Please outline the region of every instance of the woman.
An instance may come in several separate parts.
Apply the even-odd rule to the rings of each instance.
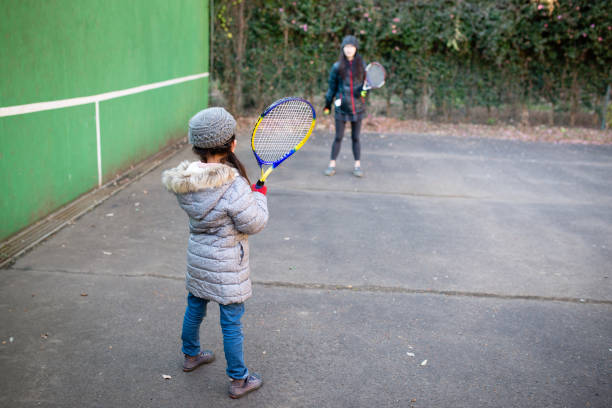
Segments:
[[[326,102],[323,114],[329,115],[334,96],[336,98],[335,107],[335,138],[332,146],[330,163],[324,174],[331,177],[335,174],[336,160],[339,153],[346,123],[347,121],[351,123],[351,132],[353,155],[355,160],[353,174],[357,177],[363,177],[363,172],[360,165],[360,143],[359,138],[362,120],[365,115],[365,99],[366,93],[363,89],[365,77],[365,64],[358,52],[358,41],[353,35],[345,36],[342,42],[339,60],[333,64],[329,77],[329,86],[326,96]]]

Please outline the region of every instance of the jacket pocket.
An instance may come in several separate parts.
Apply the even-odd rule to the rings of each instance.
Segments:
[[[240,259],[239,264],[241,265],[243,261],[244,257],[244,248],[241,242],[239,242],[239,249]]]

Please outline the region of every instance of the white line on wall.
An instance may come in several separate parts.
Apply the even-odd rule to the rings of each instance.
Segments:
[[[130,88],[122,90],[109,92],[101,94],[75,98],[5,107],[0,107],[0,117],[12,116],[43,111],[63,108],[95,103],[96,136],[98,169],[98,186],[102,185],[101,139],[100,131],[99,102],[124,96],[131,95],[151,90],[198,79],[210,76],[207,72],[192,75]]]
[[[63,108],[98,102],[138,93],[150,90],[168,86],[209,76],[208,72],[197,74],[149,84],[127,89],[89,96],[60,100],[5,107],[0,107],[0,117],[11,116],[48,110]]]

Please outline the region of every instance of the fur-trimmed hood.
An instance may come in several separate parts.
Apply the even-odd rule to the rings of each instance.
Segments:
[[[175,168],[167,170],[162,173],[162,184],[171,192],[176,194],[179,204],[188,214],[192,218],[196,220],[202,220],[209,212],[213,210],[219,201],[239,176],[237,170],[232,167],[223,164],[213,163],[191,162],[185,161]]]
[[[168,169],[162,173],[162,183],[168,190],[176,194],[184,194],[206,189],[219,187],[228,183],[233,182],[237,175],[237,170],[224,164],[214,163],[193,162],[183,161],[176,168]]]

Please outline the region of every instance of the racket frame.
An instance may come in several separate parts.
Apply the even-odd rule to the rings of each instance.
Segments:
[[[316,121],[316,111],[310,102],[300,97],[287,97],[277,100],[272,104],[261,114],[254,127],[251,139],[251,147],[256,160],[261,169],[261,175],[256,185],[260,187],[264,185],[265,181],[271,172],[283,162],[301,148],[306,142],[314,129]],[[282,157],[275,161],[267,161],[260,158],[255,149],[255,136],[258,128],[262,120],[266,117],[268,113],[281,104],[286,103],[293,100],[297,100],[305,103],[312,109],[312,123],[305,137],[298,144]]]

